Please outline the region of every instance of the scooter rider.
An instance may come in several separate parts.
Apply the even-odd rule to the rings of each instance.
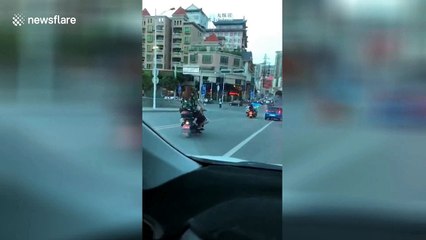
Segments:
[[[257,114],[257,111],[252,104],[251,102],[247,110],[246,111],[247,116],[249,112],[252,111],[256,114]]]
[[[181,113],[184,109],[187,109],[191,111],[196,119],[196,123],[199,129],[203,129],[205,123],[206,124],[207,123],[206,118],[203,113],[205,109],[203,105],[199,100],[196,95],[194,90],[191,84],[185,83],[182,85],[184,86],[184,90],[182,93],[182,104],[180,110]]]

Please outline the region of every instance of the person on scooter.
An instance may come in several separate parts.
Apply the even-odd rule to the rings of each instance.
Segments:
[[[181,113],[183,109],[187,109],[192,112],[194,116],[196,119],[196,123],[199,129],[202,130],[204,126],[207,122],[207,120],[203,113],[205,109],[203,105],[199,100],[197,97],[195,92],[191,84],[184,84],[183,87],[184,87],[184,91],[182,93],[182,104],[180,110]]]
[[[251,111],[256,115],[257,115],[257,111],[256,110],[252,104],[251,102],[246,112],[246,113],[248,117],[248,113]]]

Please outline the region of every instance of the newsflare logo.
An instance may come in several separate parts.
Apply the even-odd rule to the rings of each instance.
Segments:
[[[41,25],[45,24],[49,25],[53,25],[57,24],[62,25],[72,24],[72,25],[76,24],[77,20],[75,17],[63,17],[59,15],[55,15],[50,17],[26,17],[22,14],[18,13],[13,15],[12,20],[12,24],[15,26],[23,26],[24,24],[33,25]]]
[[[24,25],[24,24],[26,20],[24,15],[20,14],[14,14],[14,16],[12,18],[12,24],[14,24],[16,26],[20,26]]]

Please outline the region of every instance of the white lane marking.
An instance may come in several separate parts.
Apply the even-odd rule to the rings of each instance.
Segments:
[[[181,124],[171,124],[167,125],[164,125],[156,127],[154,127],[154,130],[163,130],[172,128],[176,128],[181,126]],[[209,123],[218,121],[223,120],[222,118],[220,119],[210,120],[209,118],[208,122],[206,126],[208,126]]]
[[[273,123],[272,121],[260,129],[244,140],[236,146],[223,155],[225,157],[230,157],[234,154],[246,144],[257,135],[265,129],[271,124]]]

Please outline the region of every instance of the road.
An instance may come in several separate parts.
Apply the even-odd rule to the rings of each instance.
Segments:
[[[185,138],[181,133],[178,112],[151,112],[143,111],[143,120],[150,125],[167,140],[180,150],[187,154],[194,155],[208,155],[232,157],[251,161],[282,164],[283,154],[283,122],[275,121],[268,121],[264,120],[264,109],[260,109],[258,117],[254,119],[250,119],[245,116],[245,107],[227,106],[220,108],[214,104],[206,106],[207,110],[206,115],[210,122],[205,127],[205,131],[200,135],[195,135],[189,138]]]
[[[285,139],[283,150],[283,161],[285,187],[287,208],[307,208],[303,204],[310,200],[319,202],[322,197],[339,198],[339,204],[347,204],[354,207],[354,201],[376,201],[383,205],[390,203],[395,204],[406,203],[406,206],[421,209],[426,209],[416,204],[426,199],[426,192],[424,186],[424,173],[426,166],[424,155],[424,144],[426,140],[426,129],[418,128],[392,128],[384,124],[380,125],[371,122],[362,108],[355,108],[345,116],[339,119],[334,117],[323,117],[329,113],[318,114],[322,111],[317,108],[317,101],[313,96],[290,96],[284,110],[287,118],[283,128]],[[304,201],[292,199],[299,194]]]

